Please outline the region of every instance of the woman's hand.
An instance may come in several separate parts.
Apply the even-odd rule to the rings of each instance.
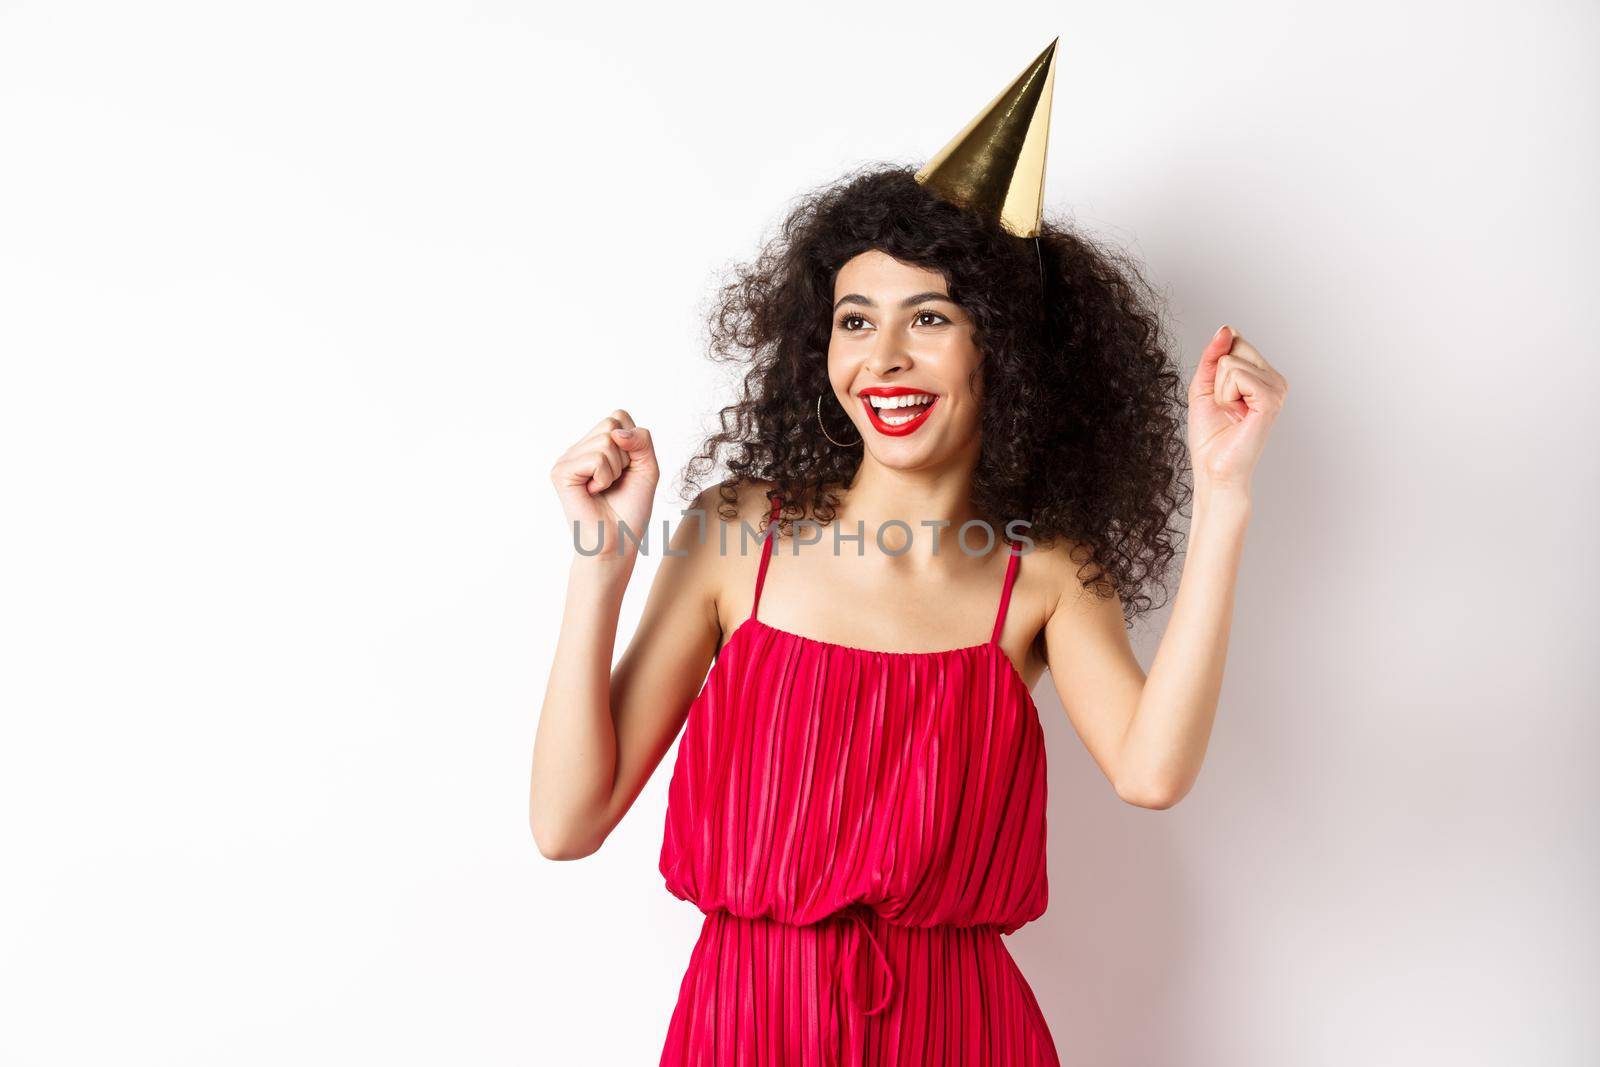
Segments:
[[[1205,349],[1189,389],[1188,441],[1196,483],[1247,489],[1255,466],[1288,391],[1288,382],[1243,337],[1225,325],[1219,329]]]
[[[637,426],[627,411],[619,409],[603,419],[559,458],[550,472],[570,529],[576,527],[577,543],[589,550],[604,536],[603,550],[595,559],[631,559],[638,551],[634,542],[620,536],[620,524],[625,524],[633,537],[643,539],[651,514],[660,472],[649,431]],[[617,554],[620,542],[623,555]]]

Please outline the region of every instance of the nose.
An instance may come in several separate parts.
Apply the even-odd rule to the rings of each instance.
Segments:
[[[866,368],[878,378],[886,378],[895,373],[903,373],[912,366],[911,354],[899,340],[891,336],[885,336],[876,345],[866,363]]]

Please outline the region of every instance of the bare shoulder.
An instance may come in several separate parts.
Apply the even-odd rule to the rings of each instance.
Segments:
[[[708,610],[725,636],[748,614],[753,597],[753,586],[760,553],[760,535],[770,510],[767,494],[773,488],[769,482],[745,479],[733,483],[716,483],[699,493],[685,515],[673,540],[674,549],[692,555],[696,560],[695,569],[701,574]]]
[[[1036,542],[1023,556],[1014,593],[1020,600],[1035,636],[1030,655],[1043,655],[1042,642],[1046,626],[1056,629],[1084,622],[1090,617],[1109,608],[1120,616],[1120,604],[1098,565],[1092,561],[1092,548],[1084,542],[1059,536],[1048,543]]]
[[[1041,601],[1053,606],[1062,601],[1072,599],[1076,590],[1083,590],[1083,579],[1094,572],[1090,566],[1091,550],[1086,543],[1062,536],[1047,542],[1035,542],[1025,550],[1022,559],[1023,572],[1027,572],[1031,590],[1041,595]],[[1023,573],[1019,573],[1019,587],[1023,580]]]

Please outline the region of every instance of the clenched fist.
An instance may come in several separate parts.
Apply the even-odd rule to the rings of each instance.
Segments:
[[[557,460],[550,473],[566,516],[569,531],[576,525],[579,539],[586,551],[593,548],[604,531],[604,549],[599,559],[631,559],[638,549],[631,540],[620,538],[619,524],[625,524],[633,537],[643,539],[651,516],[654,494],[660,474],[649,430],[637,426],[626,410],[618,409],[600,421]],[[625,556],[616,555],[619,539]]]
[[[1188,443],[1197,486],[1203,481],[1247,488],[1270,430],[1283,407],[1288,390],[1288,380],[1231,326],[1223,325],[1214,335],[1204,350],[1189,387]]]

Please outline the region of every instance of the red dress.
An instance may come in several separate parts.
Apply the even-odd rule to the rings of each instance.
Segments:
[[[830,1067],[834,1065],[1060,1065],[1051,1035],[1031,989],[1001,939],[1046,910],[1046,765],[1043,732],[1028,688],[999,644],[1020,555],[1013,544],[991,638],[984,644],[931,653],[874,652],[811,639],[764,625],[755,617],[774,542],[768,527],[750,617],[729,636],[688,714],[671,780],[660,867],[672,894],[696,904],[706,915],[680,988],[660,1062],[663,1067]]]

